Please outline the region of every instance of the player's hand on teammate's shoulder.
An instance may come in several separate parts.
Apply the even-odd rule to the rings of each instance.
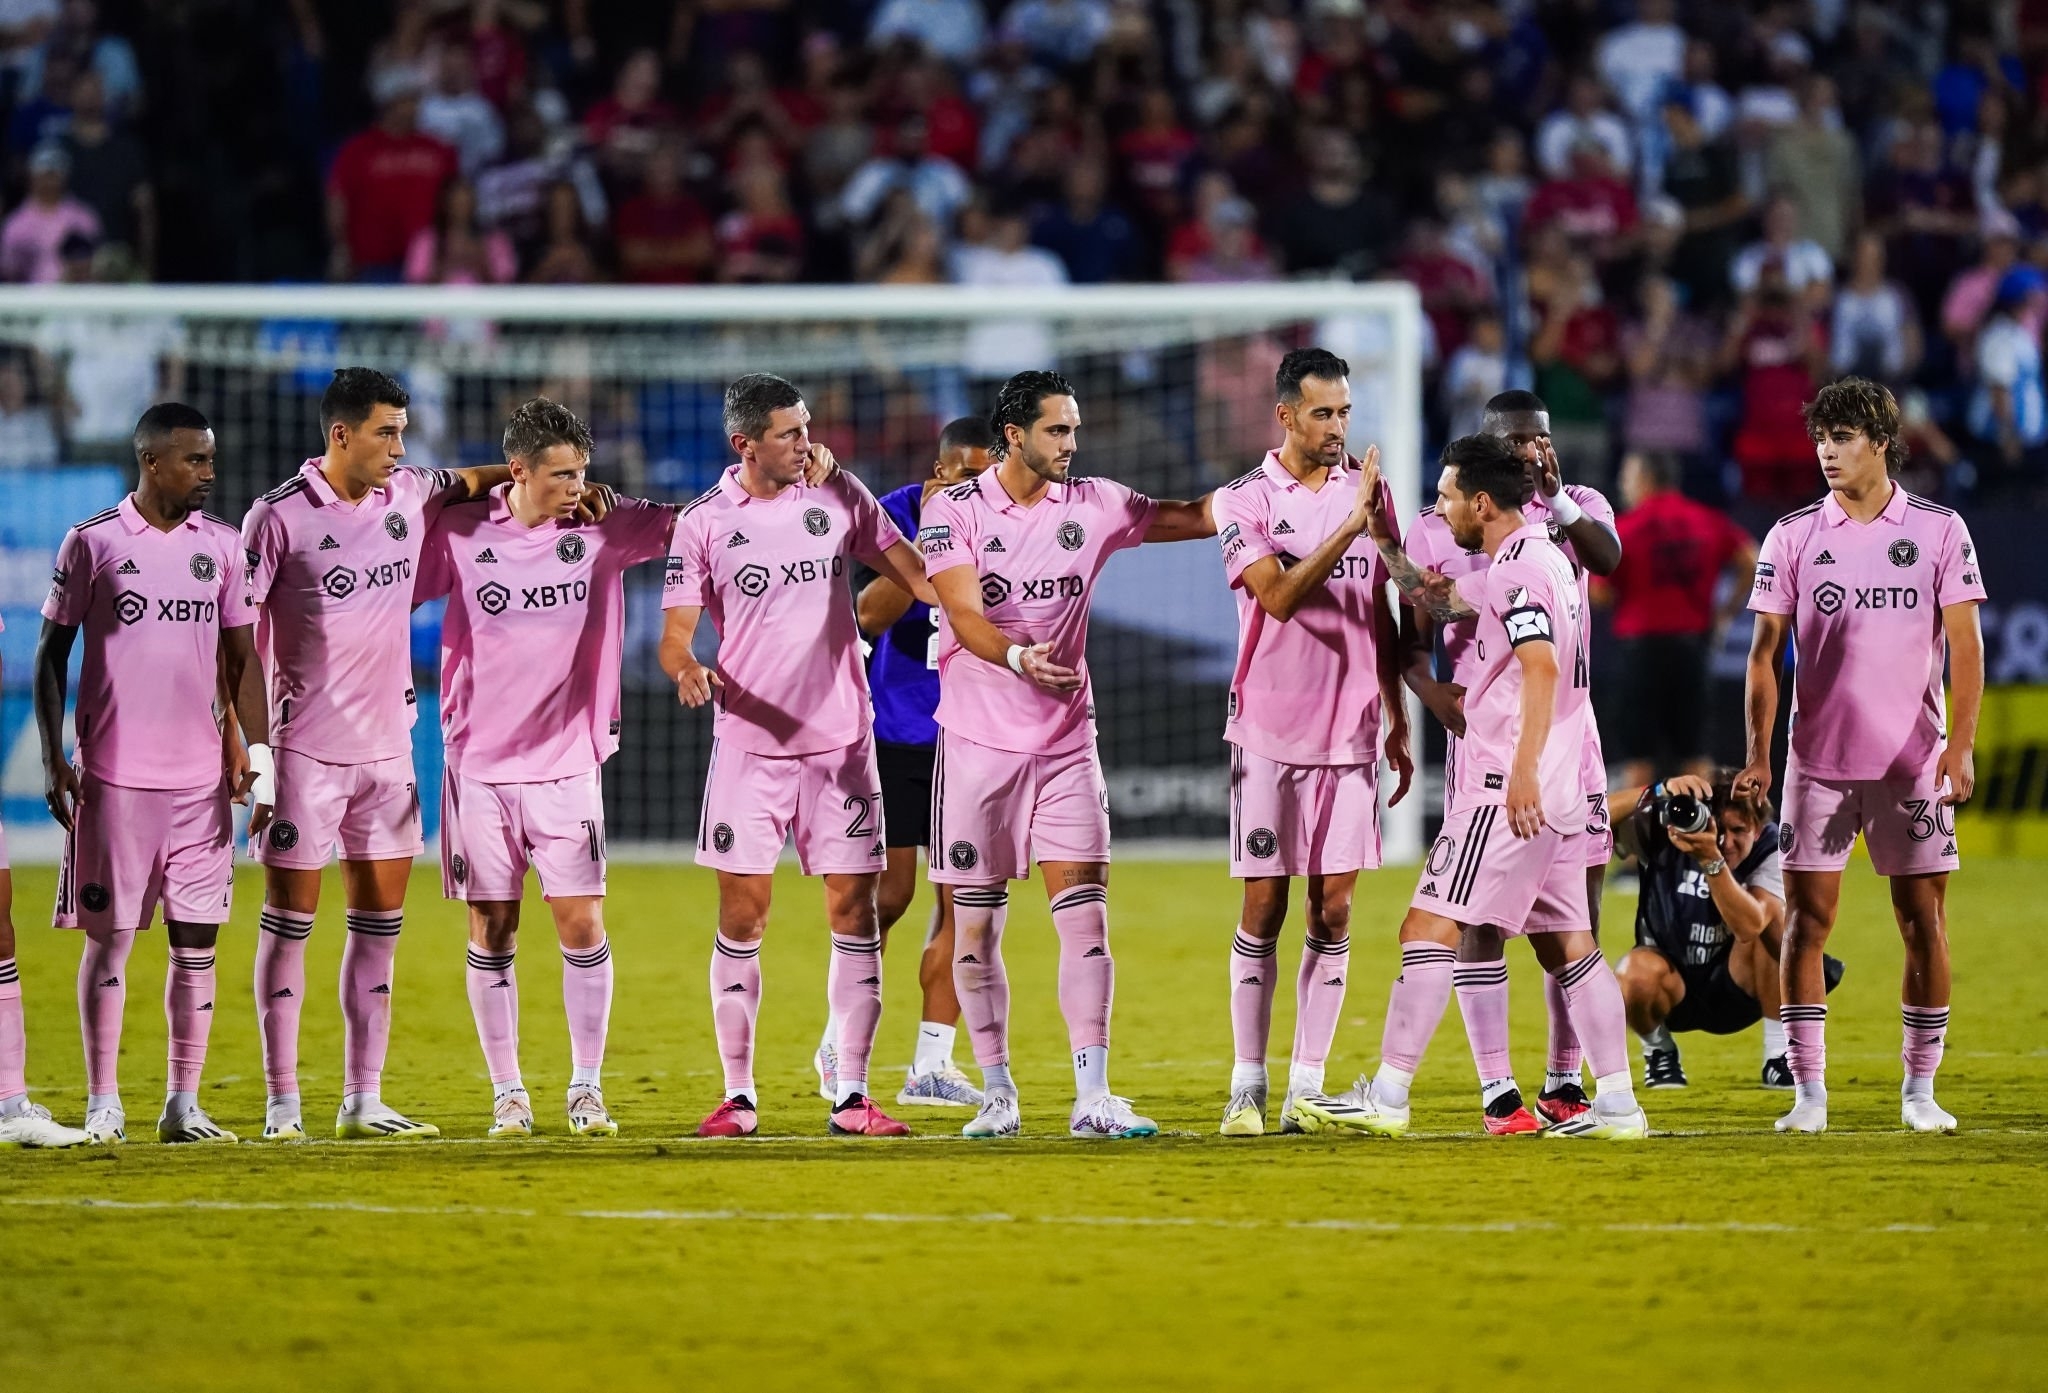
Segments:
[[[685,707],[693,709],[703,706],[711,699],[713,688],[721,688],[725,685],[716,671],[703,665],[692,655],[686,653],[675,678],[679,703]]]
[[[588,484],[578,502],[574,517],[578,523],[600,523],[613,509],[618,501],[616,491],[606,484],[594,482]]]
[[[1075,669],[1066,667],[1052,660],[1050,642],[1025,646],[1019,660],[1022,675],[1035,684],[1049,691],[1062,692],[1077,690],[1082,684],[1081,674]]]
[[[839,469],[836,458],[830,448],[819,442],[813,441],[805,468],[805,483],[815,488],[830,479]]]

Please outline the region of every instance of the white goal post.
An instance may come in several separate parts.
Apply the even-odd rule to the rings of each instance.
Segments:
[[[414,396],[408,448],[416,463],[485,463],[510,405],[538,392],[561,398],[592,422],[598,476],[629,491],[672,499],[696,492],[723,462],[715,399],[727,379],[750,370],[780,371],[804,388],[818,436],[879,493],[920,476],[945,419],[987,412],[992,383],[1023,367],[1057,367],[1076,383],[1083,415],[1078,471],[1114,476],[1159,496],[1194,496],[1245,472],[1273,442],[1271,372],[1282,350],[1315,342],[1352,365],[1354,453],[1375,442],[1406,516],[1421,496],[1423,326],[1415,288],[1393,281],[1091,287],[1051,291],[954,287],[436,287],[64,286],[0,288],[0,373],[21,372],[31,414],[47,408],[56,442],[42,459],[0,459],[0,642],[6,658],[0,705],[0,800],[18,856],[41,850],[41,786],[28,699],[28,663],[54,545],[64,525],[105,505],[129,462],[120,442],[143,405],[163,395],[189,400],[217,424],[222,470],[212,510],[230,517],[319,448],[316,400],[332,367],[361,362],[394,373]],[[1228,762],[1218,737],[1234,639],[1233,609],[1213,546],[1147,547],[1111,562],[1100,587],[1090,646],[1120,847],[1223,837]],[[626,746],[606,774],[617,842],[676,848],[693,838],[701,748],[709,739],[649,694],[653,591],[629,600]],[[1388,860],[1419,857],[1425,793],[1418,789],[1384,821]],[[429,701],[416,738],[424,785],[438,779],[439,749]],[[431,633],[415,640],[415,659],[431,662]]]

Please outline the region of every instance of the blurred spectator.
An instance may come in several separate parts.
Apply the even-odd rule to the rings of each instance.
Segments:
[[[1256,463],[1281,441],[1274,410],[1273,384],[1286,350],[1268,333],[1232,334],[1201,346],[1196,364],[1198,439],[1216,452],[1206,461],[1208,478],[1221,481],[1234,478]]]
[[[757,54],[744,51],[735,55],[726,77],[726,86],[704,102],[695,115],[694,130],[708,148],[723,151],[744,127],[757,127],[772,139],[785,159],[802,149],[807,131],[822,120],[823,111],[816,97],[797,88],[776,86],[770,82],[767,66]]]
[[[1180,123],[1171,93],[1163,86],[1149,87],[1140,99],[1138,122],[1118,139],[1116,146],[1125,182],[1135,196],[1141,212],[1155,228],[1163,228],[1172,216],[1197,147],[1194,137]]]
[[[14,105],[7,119],[7,144],[10,154],[18,157],[44,144],[61,140],[72,118],[71,102],[75,83],[80,71],[78,64],[68,56],[54,56],[46,65],[42,89],[35,95]]]
[[[1903,289],[1887,276],[1883,239],[1867,231],[1856,238],[1852,254],[1850,274],[1835,296],[1830,333],[1830,364],[1837,375],[1854,375],[1888,383],[1903,383],[1919,367],[1924,347],[1917,311]]]
[[[139,415],[153,403],[181,394],[184,373],[179,356],[183,329],[174,321],[156,316],[98,315],[54,318],[45,322],[37,337],[36,349],[55,366],[53,375],[59,384],[56,406],[67,459],[78,462],[126,463],[132,456],[132,432]]]
[[[1502,233],[1520,228],[1527,203],[1535,188],[1527,172],[1527,151],[1522,135],[1511,129],[1502,129],[1489,145],[1484,169],[1474,181],[1475,194]]]
[[[1233,197],[1212,206],[1204,217],[1204,235],[1198,247],[1177,262],[1171,278],[1185,283],[1237,283],[1275,280],[1279,272],[1256,230],[1256,214],[1249,204]]]
[[[1946,134],[1954,135],[1970,129],[1976,121],[1984,96],[2009,90],[2017,92],[2027,79],[2016,57],[2001,55],[1989,34],[1979,30],[1965,30],[1957,35],[1953,55],[1934,75],[1931,85],[1936,113]]]
[[[461,176],[472,180],[485,167],[500,158],[505,148],[505,131],[497,110],[478,88],[470,49],[452,44],[441,49],[432,86],[419,104],[418,129],[445,142],[457,152]]]
[[[510,283],[518,279],[517,257],[511,239],[502,231],[484,227],[478,218],[475,192],[468,183],[455,179],[444,186],[435,223],[414,235],[405,258],[404,279],[411,284],[477,285]]]
[[[1574,153],[1583,142],[1591,141],[1604,151],[1611,170],[1628,171],[1634,167],[1633,151],[1627,126],[1620,117],[1605,108],[1605,94],[1597,78],[1581,72],[1570,79],[1565,105],[1545,118],[1537,129],[1535,152],[1539,168],[1553,180],[1570,176]]]
[[[1106,0],[1013,0],[1002,17],[1001,37],[1022,43],[1036,61],[1056,70],[1085,63],[1109,32],[1112,20]]]
[[[1487,308],[1474,315],[1466,339],[1449,358],[1440,387],[1442,409],[1448,421],[1447,433],[1452,439],[1479,432],[1482,428],[1485,403],[1507,387],[1506,331],[1498,314]]]
[[[34,62],[60,16],[61,8],[57,0],[0,0],[0,75],[10,76],[17,81]]]
[[[610,177],[628,180],[637,178],[645,156],[663,136],[681,125],[678,111],[659,96],[662,76],[660,56],[652,49],[640,49],[631,54],[621,66],[610,94],[593,104],[583,120],[585,138],[598,155],[600,165]]]
[[[1596,63],[1601,77],[1638,124],[1647,124],[1655,119],[1657,106],[1667,86],[1679,78],[1683,65],[1686,43],[1685,33],[1674,20],[1674,0],[1639,0],[1635,21],[1608,31],[1598,43]]]
[[[1653,274],[1645,277],[1638,289],[1639,313],[1625,330],[1623,343],[1629,386],[1623,420],[1623,447],[1634,452],[1653,451],[1669,454],[1690,465],[1705,458],[1710,446],[1706,405],[1719,345],[1714,324],[1681,303],[1679,288],[1670,278]]]
[[[936,225],[910,202],[904,198],[905,218],[899,235],[892,237],[879,260],[879,269],[873,278],[879,283],[897,285],[928,285],[945,283],[948,279],[944,239]]]
[[[1666,100],[1660,110],[1667,142],[1662,174],[1664,192],[1684,211],[1684,231],[1674,255],[1672,270],[1693,304],[1706,309],[1726,302],[1728,295],[1726,270],[1740,246],[1739,227],[1749,216],[1751,205],[1741,186],[1735,151],[1726,140],[1710,139],[1690,100],[1676,95]]]
[[[885,110],[895,115],[914,113],[923,118],[926,130],[925,149],[931,154],[950,161],[964,171],[974,169],[979,154],[979,122],[973,106],[961,96],[951,70],[941,63],[918,57],[892,76],[882,103]]]
[[[67,237],[82,237],[90,244],[96,244],[103,233],[99,219],[93,210],[68,193],[70,160],[61,146],[47,145],[38,148],[30,160],[28,197],[0,224],[0,277],[10,281],[49,284],[62,279],[61,249]]]
[[[1068,172],[1064,202],[1041,213],[1033,223],[1031,242],[1057,255],[1064,264],[1070,281],[1079,284],[1094,284],[1135,279],[1140,272],[1142,247],[1138,233],[1122,210],[1106,201],[1107,181],[1100,163],[1085,159],[1074,164]]]
[[[376,95],[380,109],[378,122],[341,145],[327,180],[327,218],[332,246],[329,275],[334,280],[397,281],[411,238],[433,221],[442,186],[456,174],[457,156],[447,144],[416,129],[421,93],[416,81],[400,69],[385,76]]]
[[[537,259],[548,234],[546,207],[549,191],[558,183],[568,184],[576,195],[583,225],[594,228],[604,226],[609,216],[607,200],[594,164],[567,140],[551,144],[545,123],[534,105],[522,102],[509,112],[507,161],[486,170],[476,181],[479,218],[487,226],[505,231],[513,240],[524,262]]]
[[[1610,437],[1606,414],[1606,394],[1621,383],[1621,327],[1614,309],[1605,302],[1593,261],[1583,254],[1567,253],[1555,274],[1530,279],[1529,294],[1539,325],[1528,352],[1534,372],[1534,389],[1549,406],[1553,438],[1559,455],[1569,461],[1576,480],[1600,487],[1610,476]]]
[[[1820,245],[1803,234],[1798,203],[1784,193],[1775,194],[1766,206],[1762,222],[1762,238],[1741,251],[1728,272],[1731,286],[1745,296],[1756,290],[1767,267],[1775,269],[1786,287],[1811,306],[1820,303],[1833,283],[1833,260]]]
[[[1841,128],[1834,86],[1826,77],[1812,77],[1803,86],[1798,120],[1774,131],[1767,148],[1765,175],[1768,186],[1779,191],[1797,207],[1799,228],[1834,261],[1843,257],[1850,236],[1861,219],[1862,195],[1861,157],[1852,138]]]
[[[1465,341],[1467,316],[1492,299],[1492,285],[1467,261],[1449,250],[1442,225],[1433,219],[1420,217],[1409,225],[1407,242],[1394,269],[1417,288],[1441,355],[1451,356]]]
[[[968,229],[963,228],[963,243],[953,253],[953,280],[972,289],[1044,289],[1066,285],[1069,280],[1063,263],[1049,251],[1029,245],[1027,223],[1020,211],[1005,209],[988,216],[983,240],[965,240]],[[1050,328],[1042,319],[1008,321],[987,317],[968,327],[962,354],[962,363],[975,387],[989,387],[1023,369],[1052,366],[1056,358]]]
[[[1291,274],[1336,272],[1360,280],[1379,270],[1396,230],[1396,216],[1390,201],[1366,184],[1364,168],[1354,142],[1342,129],[1323,128],[1310,136],[1308,183],[1302,193],[1278,210],[1269,227],[1284,269]]]
[[[403,83],[423,92],[435,78],[433,15],[427,0],[398,0],[394,7],[392,29],[372,48],[366,76],[368,90],[374,93],[390,90],[392,84]]]
[[[1763,264],[1755,293],[1744,298],[1727,332],[1718,362],[1723,372],[1738,373],[1742,411],[1731,448],[1745,495],[1782,502],[1813,493],[1814,451],[1802,420],[1803,404],[1812,398],[1827,362],[1825,338],[1810,307],[1788,286],[1782,265],[1772,260]]]
[[[1955,277],[1941,305],[1941,329],[1967,361],[1978,332],[1987,319],[2007,273],[2020,262],[2019,226],[2016,220],[2002,210],[1994,210],[1983,218],[1981,258],[1976,264]],[[2036,312],[2026,326],[2038,338],[2044,325]]]
[[[874,152],[874,132],[866,118],[864,90],[852,79],[840,79],[827,89],[822,120],[807,136],[801,166],[812,198],[822,217],[829,211],[836,222],[846,184]]]
[[[622,281],[649,284],[686,284],[710,280],[713,251],[710,219],[702,206],[682,186],[683,150],[673,145],[658,146],[647,159],[645,183],[639,193],[620,204],[613,227]]]
[[[468,27],[468,44],[478,88],[493,107],[502,113],[510,105],[514,96],[525,89],[529,64],[525,37],[518,26],[504,13],[506,6],[499,0],[476,0],[469,6]]]
[[[1597,139],[1581,138],[1572,149],[1567,173],[1547,180],[1536,189],[1525,210],[1524,219],[1531,233],[1555,225],[1576,247],[1603,263],[1617,258],[1629,249],[1640,218],[1633,192],[1609,164],[1606,150]]]
[[[958,210],[972,194],[972,187],[963,171],[953,162],[930,152],[927,146],[927,126],[921,114],[909,114],[898,123],[888,152],[878,152],[851,175],[840,197],[840,207],[847,222],[855,226],[866,223],[889,193],[898,187],[906,188],[926,215],[942,228],[950,226]]]
[[[63,147],[71,162],[70,185],[77,198],[96,213],[107,243],[129,247],[146,274],[153,273],[156,262],[156,200],[143,145],[132,133],[116,127],[109,118],[101,77],[95,72],[86,72],[73,85],[73,117]]]
[[[16,98],[23,101],[43,94],[46,68],[53,59],[62,62],[71,72],[92,74],[100,82],[106,111],[114,120],[124,120],[137,112],[142,100],[142,77],[133,46],[126,37],[104,31],[96,0],[65,0],[47,40],[24,57]]]
[[[735,207],[716,223],[719,279],[733,284],[792,283],[801,278],[805,245],[803,226],[792,209],[782,173],[772,166],[756,165],[734,175]]]
[[[1939,128],[1922,123],[1905,131],[1889,150],[1887,166],[1879,172],[1870,201],[1870,219],[1887,237],[1889,263],[1898,269],[1924,315],[1932,315],[1951,277],[1961,267],[1964,241],[1975,229],[1978,217],[1968,183],[1945,166]]]
[[[1989,489],[2039,477],[2048,431],[2048,401],[2044,401],[2041,339],[2024,324],[2029,315],[2038,321],[2048,294],[2048,277],[2030,264],[2011,268],[2000,281],[1989,315],[1977,336],[1974,355],[1976,386],[1968,409],[1968,428],[1980,448],[1980,482]]]
[[[525,276],[525,281],[542,284],[575,284],[601,280],[591,229],[584,216],[583,205],[573,185],[566,181],[548,185],[543,202],[543,238],[537,255]]]
[[[1898,475],[1900,484],[1923,497],[1940,498],[1949,495],[1948,479],[1961,459],[1961,451],[1933,415],[1928,394],[1923,388],[1908,388],[1899,398],[1901,409],[1901,436],[1909,451],[1905,466]]]
[[[899,38],[911,39],[952,64],[963,67],[972,63],[986,42],[986,20],[980,0],[883,0],[869,24],[869,41],[880,45]]]
[[[990,170],[1000,167],[1015,141],[1031,126],[1038,104],[1038,98],[1052,79],[1031,61],[1028,52],[1020,42],[1007,41],[997,44],[969,81],[968,92],[981,113],[981,134],[977,157],[979,169]]]
[[[1622,783],[1634,786],[1648,785],[1659,771],[1695,771],[1708,765],[1707,699],[1711,689],[1709,665],[1713,648],[1749,599],[1758,554],[1754,540],[1729,517],[1680,493],[1678,460],[1663,452],[1631,452],[1623,461],[1619,482],[1625,509],[1615,523],[1622,551],[1619,567],[1596,585],[1595,597],[1611,602],[1619,658],[1622,719],[1618,752],[1625,761]]]
[[[60,448],[52,414],[48,407],[30,404],[28,375],[17,357],[0,358],[0,470],[50,468],[59,462]]]

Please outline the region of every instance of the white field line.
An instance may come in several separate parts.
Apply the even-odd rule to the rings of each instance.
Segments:
[[[1379,1234],[1485,1234],[1597,1232],[1620,1234],[1785,1234],[1811,1232],[1870,1234],[1928,1234],[1950,1229],[1986,1229],[1990,1224],[1819,1226],[1748,1222],[1568,1224],[1543,1220],[1476,1223],[1424,1223],[1354,1219],[1280,1220],[1237,1220],[1188,1217],[1097,1215],[1020,1215],[998,1212],[959,1214],[870,1212],[800,1212],[733,1210],[572,1210],[553,1212],[504,1207],[379,1205],[344,1201],[125,1201],[78,1197],[0,1197],[0,1206],[106,1212],[309,1213],[339,1212],[403,1217],[590,1220],[650,1225],[768,1224],[889,1225],[965,1224],[1201,1230],[1276,1230]]]

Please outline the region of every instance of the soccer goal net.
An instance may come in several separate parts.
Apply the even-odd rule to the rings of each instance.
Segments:
[[[1247,471],[1277,442],[1272,375],[1286,349],[1321,343],[1351,364],[1353,451],[1378,442],[1407,512],[1419,495],[1421,324],[1418,300],[1407,284],[1293,283],[1234,287],[1146,286],[1020,293],[961,288],[577,289],[102,287],[10,288],[0,300],[0,616],[5,618],[5,809],[12,831],[44,822],[27,687],[39,605],[63,528],[119,498],[131,468],[126,440],[143,407],[171,396],[197,405],[217,426],[221,472],[210,510],[237,522],[250,501],[321,450],[317,403],[333,367],[364,363],[395,374],[410,392],[409,463],[451,466],[498,462],[502,425],[515,404],[538,393],[565,402],[593,426],[595,476],[629,494],[682,501],[709,486],[731,459],[720,418],[723,386],[744,371],[774,370],[799,384],[813,413],[813,433],[878,494],[927,475],[945,422],[987,413],[1000,380],[1024,368],[1057,367],[1075,384],[1083,416],[1077,471],[1111,476],[1158,497],[1193,497]],[[1089,649],[1114,821],[1119,839],[1221,839],[1227,828],[1227,756],[1220,738],[1235,642],[1234,606],[1213,544],[1146,547],[1113,560],[1097,590]],[[623,748],[606,773],[613,845],[692,843],[710,720],[680,711],[655,662],[659,574],[648,567],[629,593]],[[420,613],[413,638],[422,708],[415,738],[424,794],[437,785],[440,764],[434,677],[437,614]],[[1420,827],[1411,803],[1388,821],[1388,853],[1406,860],[1419,852]]]

